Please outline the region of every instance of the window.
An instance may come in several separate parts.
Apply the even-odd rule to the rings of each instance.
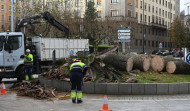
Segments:
[[[97,11],[97,18],[101,18],[101,11]]]
[[[138,40],[136,39],[135,45],[138,46]]]
[[[162,16],[164,16],[164,10],[162,10]]]
[[[167,47],[167,42],[165,42],[165,47]]]
[[[140,14],[140,19],[142,22],[142,14]]]
[[[128,0],[128,4],[132,5],[132,0]]]
[[[1,15],[1,20],[4,21],[4,15]]]
[[[101,0],[97,0],[97,5],[101,5]]]
[[[1,10],[4,10],[4,5],[1,5]]]
[[[9,13],[11,10],[11,6],[9,6]]]
[[[145,16],[144,20],[145,18],[145,24],[147,21],[147,16],[145,14],[144,18]]]
[[[80,6],[80,4],[79,0],[75,0],[75,6],[78,7]]]
[[[148,16],[148,23],[150,23],[150,16]]]
[[[145,6],[144,7],[146,11],[147,9],[147,4],[145,2]]]
[[[154,47],[154,41],[152,41],[152,47]]]
[[[111,0],[111,3],[118,3],[118,0]]]
[[[151,8],[150,10],[150,5],[149,3],[149,7],[148,11],[150,12]]]
[[[162,4],[163,4],[164,7],[164,0],[163,0]]]
[[[142,46],[142,40],[140,40],[140,46]]]
[[[67,7],[68,9],[69,5],[69,1],[65,1],[65,7]]]
[[[138,7],[138,0],[136,0],[136,7]]]
[[[131,17],[131,10],[128,10],[128,17]]]
[[[138,19],[138,12],[136,12],[136,19]]]
[[[0,50],[1,52],[3,48],[3,44],[4,36],[0,36]]]
[[[154,24],[154,15],[152,15],[152,21]]]
[[[143,3],[144,2],[140,1],[140,7],[142,10]]]
[[[9,21],[11,21],[11,16],[9,16]]]
[[[168,12],[168,18],[170,18],[170,12]]]
[[[154,6],[152,6],[152,11],[154,14]]]
[[[9,36],[7,42],[5,49],[5,51],[14,50],[15,50],[19,49],[22,45],[22,36]]]
[[[118,16],[119,15],[119,11],[117,10],[111,10],[111,16],[113,17],[114,16]]]
[[[148,40],[148,45],[150,48],[150,40]]]
[[[158,47],[158,41],[156,41],[156,47]]]
[[[4,29],[4,25],[1,25],[1,31],[2,31],[6,30]]]

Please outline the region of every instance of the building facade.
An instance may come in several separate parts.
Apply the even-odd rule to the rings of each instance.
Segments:
[[[171,27],[172,23],[175,18],[180,16],[180,1],[178,0],[135,0],[135,14],[139,25],[137,30],[136,33],[137,33],[131,44],[135,50],[136,49],[137,49],[144,46],[145,50],[151,52],[152,50],[156,50],[159,49],[159,45],[162,45],[163,48],[161,50],[174,48],[175,47],[168,36],[168,31]],[[143,36],[144,38],[144,44],[143,41]]]
[[[1,0],[0,3],[1,10],[0,11],[0,32],[3,32],[7,30],[11,30],[11,0]],[[19,13],[17,13],[18,8],[17,10],[16,6],[18,2],[18,0],[15,0],[15,2],[14,7],[15,5],[14,10],[14,24],[19,18]]]
[[[190,15],[190,0],[184,0],[184,3],[185,15]]]
[[[145,48],[145,50],[154,50],[159,49],[159,44],[162,44],[163,48],[161,49],[169,49],[175,46],[171,43],[170,37],[169,39],[168,35],[168,31],[170,28],[172,23],[175,18],[179,17],[180,13],[180,2],[179,0],[42,0],[43,2],[42,3],[46,4],[48,7],[57,8],[65,12],[70,12],[70,16],[77,16],[80,18],[84,18],[85,11],[87,7],[87,2],[92,1],[95,3],[95,7],[97,11],[97,17],[105,21],[107,17],[113,20],[120,21],[125,21],[123,22],[130,21],[129,25],[118,23],[118,27],[123,25],[124,26],[130,26],[131,22],[136,22],[137,23],[132,30],[133,34],[131,38],[130,48],[133,49],[142,49],[143,45]]]

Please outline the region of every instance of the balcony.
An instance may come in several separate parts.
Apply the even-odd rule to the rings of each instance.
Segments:
[[[165,25],[160,24],[152,22],[153,23],[150,23],[151,26],[157,28],[163,29],[166,30],[167,28],[167,26]]]

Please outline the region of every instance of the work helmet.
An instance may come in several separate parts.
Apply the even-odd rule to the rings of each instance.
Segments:
[[[81,60],[75,59],[74,58],[73,62],[81,62]]]
[[[30,49],[27,49],[26,52],[30,52]]]

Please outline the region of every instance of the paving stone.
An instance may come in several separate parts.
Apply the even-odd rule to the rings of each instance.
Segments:
[[[96,83],[94,84],[95,86],[95,94],[106,94],[106,90],[107,84],[103,83]]]
[[[83,88],[83,92],[89,94],[94,94],[95,92],[95,88],[94,83],[92,83],[86,82],[88,83],[83,83],[83,87],[81,88]]]
[[[119,86],[119,94],[124,95],[128,95],[132,93],[132,85],[130,84],[124,83],[120,83]]]
[[[170,84],[169,85],[169,94],[179,94],[179,85],[180,87],[179,83],[172,83]]]
[[[118,89],[119,85],[116,83],[109,83],[108,82],[107,87],[106,93],[109,94],[113,95],[117,95],[119,91],[118,92],[119,88]]]
[[[145,94],[148,94],[153,95],[157,94],[157,84],[145,84]]]
[[[144,84],[140,84],[136,83],[134,84],[132,84],[132,94],[137,95],[141,95],[145,93],[145,88]]]

